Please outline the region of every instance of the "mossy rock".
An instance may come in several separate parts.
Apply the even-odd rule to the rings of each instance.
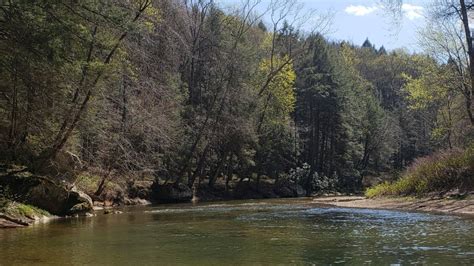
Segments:
[[[69,188],[64,184],[57,183],[50,179],[45,177],[32,174],[25,169],[17,170],[12,170],[4,167],[3,171],[0,175],[0,190],[5,192],[10,199],[35,206],[45,210],[55,215],[67,215],[91,211],[93,206],[91,198],[81,192]]]

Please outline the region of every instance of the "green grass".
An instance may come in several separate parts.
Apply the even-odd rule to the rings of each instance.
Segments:
[[[7,214],[18,217],[19,216],[33,217],[36,216],[50,216],[52,215],[48,212],[31,205],[20,203],[16,203],[16,202],[8,205],[7,212]]]
[[[48,216],[52,215],[48,212],[31,205],[18,203],[16,207],[17,210],[19,214],[29,217],[41,215],[42,216]]]
[[[425,157],[418,159],[411,165],[400,179],[392,183],[385,182],[368,189],[365,195],[370,198],[385,196],[423,196],[434,192],[441,193],[456,189],[467,191],[474,191],[474,145],[471,145],[467,150],[454,150],[444,151]]]
[[[31,205],[16,202],[10,201],[8,201],[8,202],[0,211],[11,217],[27,217],[29,218],[45,216],[50,216],[52,215],[48,212]]]

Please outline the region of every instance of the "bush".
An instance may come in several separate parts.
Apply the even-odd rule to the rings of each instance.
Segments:
[[[338,182],[338,178],[336,173],[334,173],[334,175],[330,177],[326,176],[319,176],[317,172],[316,171],[313,175],[312,180],[312,187],[313,191],[324,192],[333,192],[336,190],[336,186]]]
[[[92,195],[97,189],[101,178],[100,176],[87,173],[81,173],[77,178],[75,182],[75,184],[79,190],[83,191],[87,194]]]
[[[446,151],[442,151],[432,155],[418,159],[410,166],[402,177],[398,181],[391,183],[386,182],[371,188],[366,191],[366,196],[370,198],[381,196],[406,196],[410,195],[421,196],[434,192],[441,193],[456,189],[463,191],[470,191],[474,190],[474,145],[472,145],[467,150],[454,149]]]
[[[288,175],[288,179],[293,182],[302,185],[306,181],[311,171],[311,168],[309,164],[305,163],[303,163],[302,167],[298,167],[295,169],[291,169]]]
[[[288,179],[293,182],[300,185],[308,191],[313,192],[331,192],[336,190],[336,185],[338,181],[337,173],[330,177],[324,175],[320,176],[316,171],[311,176],[311,168],[309,164],[305,163],[300,167],[295,168],[297,169],[291,169],[288,175]]]

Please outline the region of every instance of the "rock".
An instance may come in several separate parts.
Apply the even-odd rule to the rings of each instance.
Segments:
[[[128,188],[127,191],[128,196],[125,196],[122,201],[124,205],[146,205],[151,204],[150,199],[151,201],[152,193],[152,188],[153,182],[151,181],[131,181],[127,183]]]
[[[89,205],[86,203],[80,203],[75,205],[69,210],[69,214],[73,214],[88,213],[86,212],[90,211],[90,205]]]
[[[464,193],[459,190],[459,189],[454,189],[445,193],[444,196],[445,197],[448,199],[463,199],[467,197],[467,193]]]
[[[112,186],[114,187],[107,188],[105,192],[101,195],[101,198],[104,203],[104,206],[118,206],[123,205],[127,196],[126,187],[125,189],[120,187],[116,185]]]
[[[47,211],[52,214],[57,215],[70,215],[92,211],[93,207],[92,201],[90,197],[74,188],[70,189],[64,184],[57,183],[50,179],[42,176],[35,175],[24,170],[18,171],[10,171],[8,170],[0,174],[0,186],[1,190],[6,191],[17,201],[32,205]]]
[[[11,228],[28,226],[34,222],[34,219],[31,219],[27,217],[15,217],[0,213],[0,228]]]
[[[117,210],[109,209],[105,209],[104,212],[104,214],[121,214],[124,212]]]
[[[27,225],[21,224],[14,222],[11,221],[6,219],[0,218],[0,228],[15,228],[29,226]]]
[[[152,203],[149,200],[137,198],[125,198],[123,202],[126,205],[149,205]]]
[[[94,206],[93,204],[93,210],[95,211],[102,210],[104,209],[103,205],[104,207],[104,203],[103,202],[99,202],[95,201],[93,202]]]
[[[157,183],[153,183],[152,187],[152,198],[154,201],[166,203],[189,202],[192,198],[192,190],[186,185],[182,183],[173,183],[165,184],[161,185]]]
[[[130,181],[132,182],[128,182],[128,197],[133,199],[134,198],[149,200],[151,199],[153,181]]]
[[[75,204],[69,209],[68,214],[74,214],[87,213],[93,210],[93,203],[92,199],[88,195],[81,191],[77,191],[77,189],[73,188],[69,193],[68,201],[70,205]]]

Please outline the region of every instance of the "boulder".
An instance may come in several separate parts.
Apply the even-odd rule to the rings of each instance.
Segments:
[[[9,197],[17,201],[32,205],[45,210],[54,215],[69,215],[86,213],[93,210],[93,206],[91,198],[84,193],[76,190],[75,188],[68,188],[65,183],[57,183],[47,177],[35,175],[23,169],[24,170],[10,170],[0,173],[0,190],[5,191]]]
[[[68,214],[76,214],[87,213],[93,210],[93,202],[90,196],[89,196],[85,193],[81,191],[79,191],[75,188],[73,188],[69,193],[68,202],[68,206],[72,206],[67,213]]]
[[[193,194],[191,189],[186,185],[182,183],[178,183],[160,184],[154,182],[151,187],[152,191],[152,199],[157,202],[166,203],[189,202],[192,198]]]
[[[148,200],[151,198],[153,181],[130,181],[132,182],[128,182],[128,197],[132,199],[136,198],[139,199]]]

